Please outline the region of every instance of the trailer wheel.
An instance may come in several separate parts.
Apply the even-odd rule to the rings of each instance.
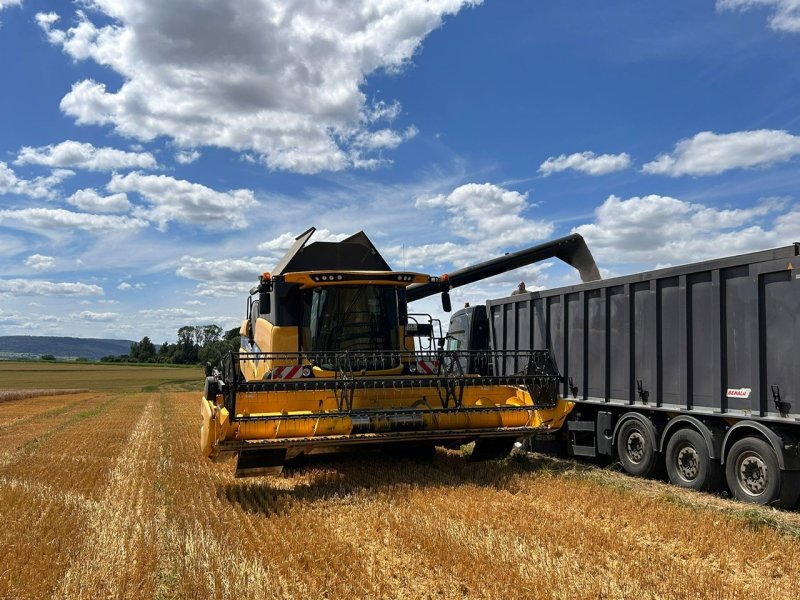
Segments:
[[[619,429],[616,440],[617,454],[624,470],[631,475],[648,477],[655,474],[658,469],[658,456],[656,452],[653,434],[643,422],[635,418],[631,418],[623,423]]]
[[[726,459],[726,479],[732,494],[739,500],[757,504],[774,506],[778,508],[792,508],[800,495],[800,487],[798,483],[800,473],[780,470],[774,449],[768,442],[758,437],[745,437],[733,444]]]
[[[666,450],[666,469],[671,483],[680,487],[702,491],[714,491],[720,487],[721,479],[721,469],[719,463],[711,459],[707,445],[702,435],[693,429],[685,428],[679,430],[670,438]]]

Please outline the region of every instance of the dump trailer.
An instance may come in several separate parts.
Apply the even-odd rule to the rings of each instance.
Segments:
[[[481,348],[493,350],[484,362],[486,371],[498,377],[519,368],[515,352],[533,348],[548,349],[562,378],[558,393],[577,403],[558,435],[531,436],[532,447],[566,452],[574,456],[616,456],[626,473],[652,476],[665,468],[671,482],[681,487],[713,491],[725,487],[739,500],[782,507],[794,506],[800,493],[800,246],[796,245],[544,291],[517,294],[458,311],[452,315],[446,348],[471,351],[473,357]]]
[[[560,378],[547,349],[481,351],[481,361],[473,360],[468,351],[450,350],[435,342],[433,320],[408,312],[408,302],[440,293],[444,309],[450,311],[449,289],[546,258],[560,258],[578,266],[587,277],[593,276],[581,236],[570,236],[438,277],[413,272],[393,271],[362,231],[340,242],[311,242],[313,227],[301,235],[271,273],[264,273],[248,297],[246,317],[241,326],[241,351],[227,355],[219,369],[208,369],[201,406],[201,451],[212,460],[237,455],[236,476],[279,473],[286,461],[301,455],[380,447],[416,452],[440,445],[455,446],[474,441],[476,459],[508,452],[519,437],[560,428],[574,404],[557,394]],[[519,368],[496,375],[471,368],[482,361],[504,361],[510,357]]]

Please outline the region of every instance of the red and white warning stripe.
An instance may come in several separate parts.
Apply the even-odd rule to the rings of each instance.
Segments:
[[[287,366],[283,367],[276,367],[272,369],[272,379],[289,379],[302,378],[302,366]]]
[[[433,374],[437,372],[438,368],[438,361],[417,361],[417,369],[419,373],[429,374]]]

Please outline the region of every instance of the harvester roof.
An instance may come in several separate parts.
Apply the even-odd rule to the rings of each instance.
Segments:
[[[298,237],[292,247],[274,269],[273,274],[278,275],[293,273],[316,271],[365,271],[386,272],[392,270],[366,235],[361,231],[339,242],[329,242],[319,241],[307,244],[316,229],[312,227]]]

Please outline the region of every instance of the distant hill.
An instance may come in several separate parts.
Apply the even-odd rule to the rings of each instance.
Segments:
[[[81,357],[93,360],[99,360],[102,356],[128,354],[133,341],[127,340],[88,338],[44,336],[0,336],[0,357],[23,357],[32,358],[47,354],[53,355],[57,358],[76,358]]]

